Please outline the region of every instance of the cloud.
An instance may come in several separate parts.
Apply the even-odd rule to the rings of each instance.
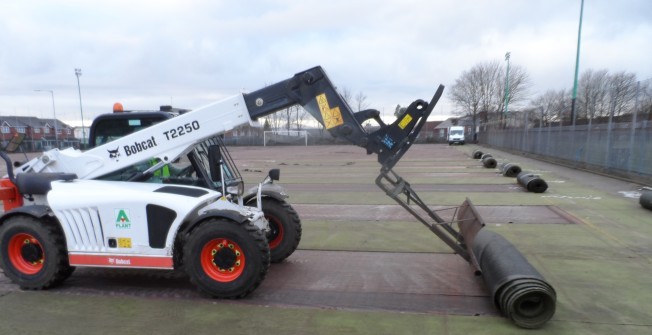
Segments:
[[[156,109],[162,103],[191,108],[243,91],[251,91],[316,65],[322,65],[337,85],[367,95],[370,106],[390,114],[396,104],[406,105],[416,99],[429,99],[440,82],[450,87],[462,72],[481,62],[503,59],[505,52],[511,51],[513,64],[524,67],[530,74],[534,92],[572,87],[580,2],[499,0],[495,1],[343,0],[320,1],[258,0],[243,2],[205,0],[149,1],[60,1],[16,1],[6,5],[0,15],[0,112],[39,116],[51,110],[51,100],[33,89],[52,89],[55,93],[58,116],[73,120],[79,118],[79,99],[74,68],[82,68],[80,80],[85,120],[107,111],[115,101],[121,101],[129,109]],[[647,13],[652,12],[652,3],[645,0],[633,0],[623,4],[605,0],[585,2],[580,70],[591,68],[632,71],[644,80],[651,76],[648,42],[652,29]],[[453,107],[444,98],[436,113],[446,116]]]

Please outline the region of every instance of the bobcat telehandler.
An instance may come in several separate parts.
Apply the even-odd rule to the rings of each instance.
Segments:
[[[240,205],[257,207],[258,199],[258,188],[254,187],[242,193],[243,180],[220,136],[214,136],[207,145],[219,146],[221,153],[224,182],[210,182],[209,178],[204,178],[196,171],[201,171],[202,162],[206,162],[206,148],[198,146],[185,156],[156,171],[144,181],[164,183],[201,186],[221,191],[222,183],[238,192],[230,192],[229,200]],[[270,262],[279,263],[291,255],[297,249],[301,236],[301,223],[298,214],[287,200],[289,196],[281,186],[272,182],[278,179],[279,171],[273,170],[261,184],[260,190],[263,214],[269,223],[269,230],[266,237],[270,248]],[[92,148],[115,140],[158,123],[191,111],[162,105],[157,111],[125,110],[121,103],[115,103],[113,112],[100,115],[94,119],[89,130],[89,147]],[[131,177],[157,163],[156,159],[144,164],[138,164],[95,179],[128,181]]]
[[[266,236],[270,229],[261,207],[261,185],[256,195],[258,207],[250,207],[229,200],[242,192],[226,178],[218,135],[285,108],[299,104],[336,137],[343,138],[377,155],[381,168],[375,183],[389,196],[409,212],[484,276],[497,308],[521,327],[538,328],[554,315],[555,292],[514,248],[498,235],[482,229],[484,223],[469,200],[455,208],[453,216],[445,219],[423,202],[407,181],[392,170],[413,143],[443,92],[441,84],[430,102],[415,100],[392,124],[384,124],[376,109],[353,113],[320,66],[296,74],[290,78],[247,94],[241,94],[201,107],[83,152],[74,149],[52,150],[14,169],[8,156],[0,152],[7,165],[8,175],[0,181],[0,196],[6,211],[0,219],[0,264],[6,276],[24,289],[44,289],[58,284],[70,276],[76,266],[184,269],[193,283],[203,292],[215,297],[236,298],[247,296],[262,282],[269,267],[270,253]],[[171,184],[135,182],[151,179],[163,168],[191,152],[202,158],[191,164],[197,180],[187,183],[178,180]],[[373,118],[381,127],[368,134],[361,124]],[[178,173],[181,179],[187,171],[181,169]]]

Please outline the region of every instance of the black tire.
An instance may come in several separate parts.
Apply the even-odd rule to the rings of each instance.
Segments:
[[[256,289],[264,278],[270,265],[269,258],[269,248],[264,235],[260,230],[247,221],[241,224],[222,218],[210,218],[191,231],[183,250],[184,267],[192,283],[202,292],[212,297],[233,299],[245,297]]]
[[[291,255],[297,248],[300,242],[302,233],[302,228],[300,219],[297,213],[289,203],[274,198],[266,197],[263,200],[262,209],[264,214],[270,225],[270,232],[266,238],[270,247],[271,263],[277,263],[281,262]],[[250,203],[251,206],[258,206],[255,200]]]
[[[29,216],[15,216],[6,220],[0,228],[0,267],[4,270],[4,275],[23,289],[34,290],[47,289],[59,285],[74,272],[74,268],[69,265],[64,236],[59,226],[52,222],[39,220]]]

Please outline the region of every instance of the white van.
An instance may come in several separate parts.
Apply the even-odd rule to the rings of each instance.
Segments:
[[[463,126],[451,126],[448,130],[448,144],[451,145],[454,143],[458,143],[462,145],[466,144],[465,143],[465,131]]]

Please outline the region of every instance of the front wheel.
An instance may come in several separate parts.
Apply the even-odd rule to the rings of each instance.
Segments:
[[[262,201],[262,209],[265,216],[269,223],[270,231],[267,235],[267,239],[269,244],[272,263],[278,263],[284,260],[292,254],[298,248],[302,233],[302,229],[300,219],[297,213],[289,203],[265,196]],[[257,206],[256,200],[250,206]]]
[[[32,289],[36,290],[45,289],[58,285],[71,275],[75,268],[69,266],[64,237],[56,223],[43,221],[29,216],[15,216],[6,220],[0,228],[0,267],[4,270],[4,274],[13,282],[17,284],[23,289]]]
[[[260,284],[264,278],[269,267],[269,248],[264,236],[260,230],[248,222],[240,224],[222,218],[214,218],[206,221],[191,232],[183,251],[183,257],[186,271],[192,283],[201,291],[215,298],[242,298],[254,291]]]

